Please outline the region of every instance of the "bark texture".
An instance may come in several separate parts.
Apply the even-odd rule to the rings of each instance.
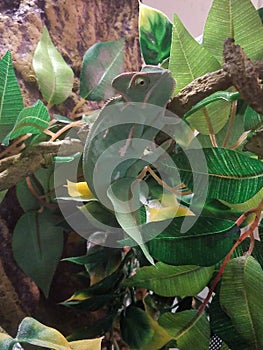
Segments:
[[[73,68],[75,75],[79,76],[83,55],[88,48],[98,41],[110,41],[125,37],[126,41],[125,56],[126,70],[138,70],[141,64],[138,35],[138,0],[132,0],[73,0],[15,0],[1,0],[0,7],[0,57],[9,49],[11,51],[14,64],[23,92],[25,104],[29,105],[33,103],[40,97],[36,86],[36,81],[32,67],[32,60],[33,54],[42,32],[43,26],[46,25],[51,36],[53,42],[66,61]],[[68,114],[79,99],[78,94],[72,93],[70,98],[63,105],[59,106],[61,113]],[[78,79],[76,79],[75,90],[78,90]],[[89,103],[90,108],[97,104]]]

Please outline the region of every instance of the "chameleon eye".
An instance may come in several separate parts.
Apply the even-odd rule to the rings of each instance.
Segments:
[[[131,80],[129,87],[132,88],[138,88],[138,89],[142,88],[143,90],[148,88],[150,81],[149,77],[140,74],[135,74]]]
[[[146,84],[146,80],[144,78],[140,77],[139,77],[135,79],[134,84],[136,86],[145,86]]]

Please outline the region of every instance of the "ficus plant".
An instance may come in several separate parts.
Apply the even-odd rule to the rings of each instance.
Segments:
[[[16,194],[24,213],[16,224],[13,237],[13,254],[18,264],[35,282],[46,297],[63,250],[63,236],[71,224],[87,240],[86,255],[63,259],[82,266],[86,288],[77,291],[61,305],[88,312],[103,310],[103,315],[93,327],[77,329],[65,339],[61,334],[31,318],[22,321],[16,339],[2,334],[0,338],[1,349],[13,349],[13,345],[24,342],[53,349],[100,349],[101,337],[109,331],[113,347],[119,348],[112,329],[118,328],[122,339],[131,349],[149,350],[168,349],[175,346],[181,350],[204,349],[254,350],[263,348],[262,292],[263,288],[263,230],[261,220],[263,204],[263,138],[262,134],[263,114],[261,79],[263,75],[263,41],[262,10],[256,11],[250,0],[214,0],[205,25],[201,42],[197,42],[187,31],[175,13],[173,23],[161,12],[142,4],[139,10],[139,29],[141,53],[145,64],[140,72],[124,72],[124,38],[111,42],[94,44],[85,54],[80,75],[80,95],[82,99],[69,116],[53,115],[51,107],[64,102],[72,90],[74,74],[54,46],[45,27],[32,62],[43,100],[25,108],[12,65],[11,55],[9,51],[0,60],[0,136],[4,149],[1,155],[1,171],[8,169],[14,173],[10,180],[3,175],[0,184],[3,191],[16,184]],[[102,110],[73,119],[86,100],[105,101],[110,98]],[[30,172],[24,170],[30,157]],[[70,216],[64,211],[69,202]],[[215,338],[219,345],[213,348]]]

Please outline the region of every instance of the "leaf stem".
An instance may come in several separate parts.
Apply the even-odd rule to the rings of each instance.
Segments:
[[[247,138],[247,137],[250,132],[250,130],[248,131],[242,133],[242,134],[236,142],[230,147],[228,148],[232,149],[235,149],[239,147]]]
[[[24,141],[32,135],[30,134],[26,134],[20,137],[4,150],[0,155],[0,159],[2,159],[6,156],[8,155],[9,156],[17,154],[21,152],[25,147],[24,143],[22,142]]]
[[[237,106],[237,101],[233,101],[231,105],[231,110],[230,114],[229,123],[227,131],[222,147],[226,147],[228,143],[231,136],[231,135],[233,128],[235,118],[236,114]]]
[[[28,175],[25,179],[28,187],[32,195],[38,200],[42,207],[57,208],[57,204],[51,203],[46,202],[36,191],[33,186],[31,182],[31,180],[29,176]]]
[[[73,109],[70,115],[70,116],[72,119],[75,115],[77,110],[83,106],[85,104],[86,100],[82,98],[76,105]]]
[[[181,184],[174,187],[171,187],[164,182],[149,166],[146,166],[138,176],[137,179],[140,180],[144,178],[148,171],[157,183],[170,192],[171,192],[178,196],[187,195],[193,193],[190,191],[185,191],[183,192],[179,190],[182,189],[186,186],[183,184]]]
[[[53,135],[49,141],[49,142],[53,142],[54,141],[66,131],[74,127],[80,127],[80,122],[78,121],[74,121],[76,122],[73,122],[69,124],[68,124],[58,131],[57,133],[53,134]]]
[[[49,102],[48,103],[46,107],[49,111],[52,107],[53,105],[53,104]]]
[[[239,226],[249,214],[253,212],[256,214],[255,218],[253,222],[246,231],[242,234],[240,236],[226,256],[215,278],[212,283],[209,291],[205,299],[198,309],[198,314],[201,314],[203,312],[211,297],[217,284],[222,276],[226,266],[230,260],[233,253],[238,246],[248,237],[252,237],[253,233],[253,232],[258,225],[260,221],[261,216],[261,212],[263,208],[263,200],[262,200],[257,208],[252,209],[243,214],[242,215],[236,222],[236,225]],[[251,254],[253,250],[254,246],[253,237],[248,252],[245,254]]]
[[[114,350],[120,350],[119,346],[114,336],[112,337],[112,341],[114,348]]]
[[[210,139],[213,146],[214,147],[218,147],[217,142],[215,136],[215,135],[211,121],[206,108],[203,108],[202,110],[205,117],[206,122],[208,127]]]

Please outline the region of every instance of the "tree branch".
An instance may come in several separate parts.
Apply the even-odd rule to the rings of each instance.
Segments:
[[[60,155],[63,156],[71,155],[83,151],[83,145],[81,141],[76,139],[65,139],[65,140],[54,142],[42,142],[38,144],[30,146],[23,152],[0,160],[0,191],[11,187],[15,185],[23,179],[33,173],[42,166],[45,167],[53,163],[53,157],[59,152]]]
[[[245,55],[245,54],[239,45],[234,45],[233,39],[227,39],[224,46],[224,64],[222,69],[204,75],[194,80],[179,92],[171,101],[167,106],[168,110],[169,110],[181,117],[195,105],[203,99],[218,91],[226,90],[232,86],[235,86],[245,101],[258,112],[262,114],[263,107],[262,104],[263,99],[261,87],[259,83],[259,79],[263,79],[263,61],[257,61],[251,62]]]

